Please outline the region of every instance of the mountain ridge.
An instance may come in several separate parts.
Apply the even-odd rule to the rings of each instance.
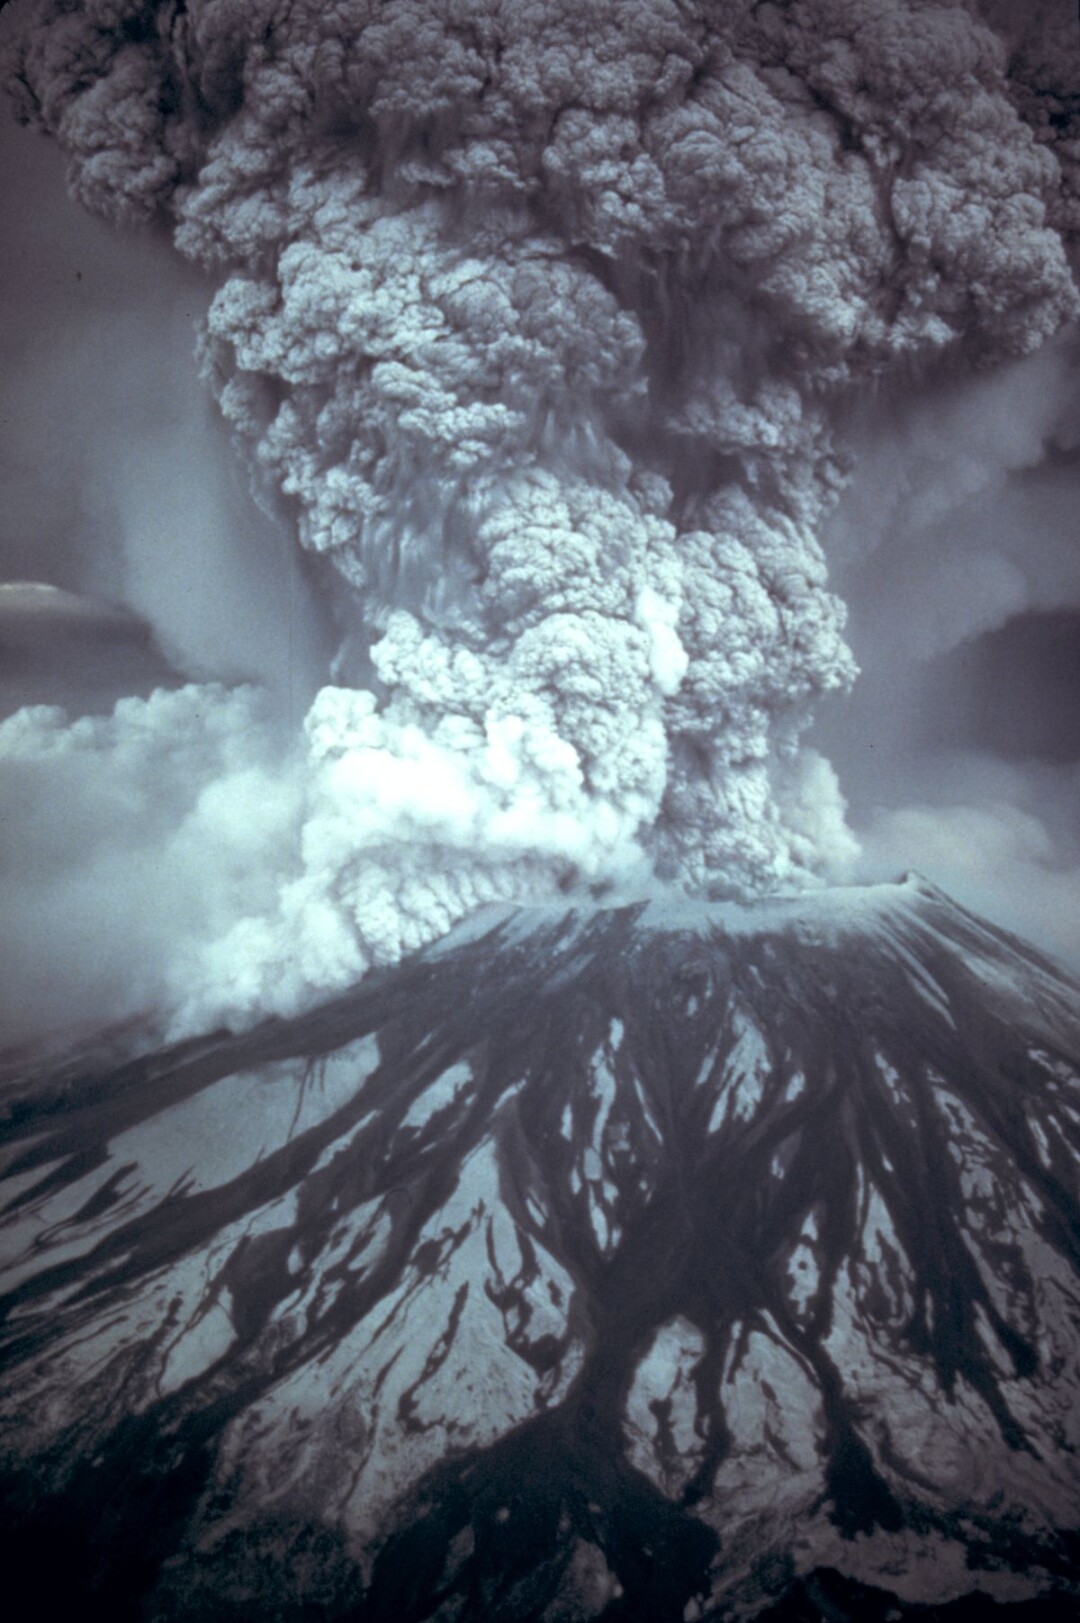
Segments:
[[[1080,1243],[1075,1166],[1080,1142],[1080,988],[1049,961],[912,876],[902,884],[787,901],[490,912],[319,1010],[233,1037],[199,1038],[99,1075],[28,1081],[9,1103],[1,1351],[8,1373],[0,1421],[13,1525],[30,1529],[125,1473],[177,1506],[153,1537],[164,1552],[128,1590],[159,1617],[239,1617],[260,1562],[311,1616],[365,1619],[756,1617],[820,1569],[913,1607],[952,1604],[972,1592],[1006,1603],[1077,1590]],[[115,1485],[111,1502],[128,1507],[93,1559],[118,1599],[141,1510]]]

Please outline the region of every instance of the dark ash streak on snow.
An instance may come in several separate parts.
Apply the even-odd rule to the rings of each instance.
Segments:
[[[1062,1428],[1078,1390],[1080,1035],[1075,986],[1038,956],[914,881],[902,887],[754,908],[498,915],[308,1016],[182,1047],[112,1072],[9,1088],[8,1230],[32,1243],[4,1300],[7,1446],[17,1524],[55,1493],[73,1516],[122,1468],[134,1472],[100,1545],[104,1586],[132,1584],[144,1491],[166,1499],[158,1551],[143,1577],[167,1618],[248,1580],[235,1536],[266,1543],[291,1585],[319,1520],[356,1617],[424,1619],[442,1590],[472,1597],[466,1616],[532,1617],[568,1577],[575,1539],[593,1547],[644,1617],[679,1619],[721,1550],[717,1596],[747,1598],[767,1557],[788,1577],[794,1536],[865,1583],[879,1581],[907,1539],[916,1594],[942,1598],[931,1552],[936,1535],[1051,1585],[1075,1577],[1061,1529],[1080,1524],[1080,1489]],[[649,1351],[671,1335],[692,1347],[681,1374]],[[237,1142],[182,1164],[231,1119]],[[220,1522],[212,1554],[196,1555],[190,1539]],[[290,1516],[309,1528],[289,1568]],[[749,1390],[765,1405],[764,1423],[742,1419]],[[176,1582],[156,1562],[182,1553]]]

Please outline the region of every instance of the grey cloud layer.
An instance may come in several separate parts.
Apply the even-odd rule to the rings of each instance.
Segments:
[[[998,361],[1037,349],[1078,307],[1066,249],[1076,216],[1075,151],[1045,108],[1057,96],[1053,55],[1030,30],[1011,55],[974,5],[885,0],[804,0],[799,5],[625,4],[625,0],[159,4],[46,0],[30,11],[12,58],[21,109],[70,153],[75,195],[116,220],[167,217],[180,250],[221,278],[202,344],[207,375],[261,482],[294,509],[300,542],[323,559],[350,635],[307,721],[301,809],[272,905],[236,916],[207,947],[206,966],[243,961],[245,987],[226,1012],[284,1006],[434,935],[481,901],[654,874],[679,886],[745,893],[805,883],[851,855],[834,776],[800,741],[816,698],[849,682],[853,669],[815,535],[842,482],[828,427],[840,401],[877,377],[957,358]]]

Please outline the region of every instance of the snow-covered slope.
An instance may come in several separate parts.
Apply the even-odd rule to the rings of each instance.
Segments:
[[[46,1602],[93,1596],[116,1618],[484,1620],[752,1617],[834,1568],[849,1591],[937,1605],[977,1592],[1005,1601],[1080,1588],[1080,1206],[1080,996],[1061,971],[914,878],[902,884],[743,907],[701,904],[483,913],[435,947],[309,1015],[234,1038],[209,1038],[116,1068],[68,1065],[7,1083],[2,1243],[2,1432],[10,1561],[31,1560]]]

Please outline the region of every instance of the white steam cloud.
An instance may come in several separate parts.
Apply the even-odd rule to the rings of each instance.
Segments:
[[[855,474],[823,531],[834,582],[851,610],[850,634],[862,671],[852,702],[827,719],[814,738],[838,765],[862,851],[854,872],[874,881],[917,865],[963,901],[1080,966],[1080,694],[1066,669],[1046,668],[1040,690],[1030,651],[1062,625],[1080,649],[1080,554],[1076,533],[1076,453],[1080,440],[1080,373],[1077,332],[1073,329],[1029,357],[984,376],[956,378],[929,392],[906,387],[862,411],[848,438]],[[1027,621],[1028,661],[986,683],[986,635]],[[1046,658],[1060,665],[1070,640],[1059,633]],[[981,738],[969,714],[975,700],[984,719]]]
[[[10,61],[21,116],[53,134],[69,155],[75,196],[114,221],[167,220],[180,252],[219,280],[201,340],[205,373],[267,500],[292,513],[301,545],[319,559],[343,634],[332,685],[317,694],[295,749],[284,753],[254,724],[247,698],[214,686],[122,705],[110,721],[65,725],[56,713],[22,712],[0,734],[28,800],[108,783],[113,833],[76,863],[91,900],[125,848],[206,849],[206,878],[171,903],[179,926],[144,952],[157,983],[130,993],[163,1000],[183,1028],[292,1008],[435,936],[482,902],[659,880],[720,895],[792,888],[850,868],[855,854],[834,772],[801,742],[819,696],[844,689],[854,673],[817,537],[843,483],[831,426],[878,381],[1032,356],[1078,309],[1068,255],[1076,214],[1075,148],[1044,109],[1060,91],[1046,37],[963,0],[804,0],[791,6],[612,0],[260,0],[44,1],[28,9]],[[194,709],[211,721],[213,747],[191,759],[164,831],[139,791],[160,758],[186,759]]]

